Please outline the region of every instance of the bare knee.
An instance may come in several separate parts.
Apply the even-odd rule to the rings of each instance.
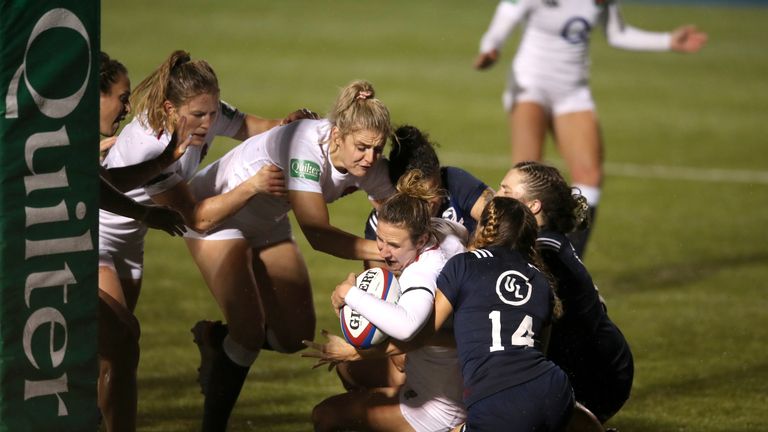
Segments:
[[[111,298],[100,293],[99,302],[99,331],[98,352],[100,357],[107,362],[114,369],[131,371],[137,369],[140,355],[139,341],[140,335],[140,326],[138,320],[127,308]]]

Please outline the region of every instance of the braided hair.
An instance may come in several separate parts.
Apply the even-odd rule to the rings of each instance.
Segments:
[[[537,267],[547,279],[554,295],[553,316],[557,319],[563,315],[562,305],[555,291],[556,281],[546,268],[535,246],[538,235],[538,225],[535,217],[527,205],[515,199],[506,197],[494,197],[486,206],[483,211],[471,245],[469,249],[478,249],[493,246],[500,246],[507,247],[520,253],[526,261]]]
[[[527,201],[534,200],[540,201],[544,220],[544,227],[553,230],[564,233],[585,229],[589,223],[588,213],[589,209],[585,198],[578,190],[574,191],[556,168],[536,162],[527,161],[518,163],[512,168],[522,174],[525,193],[523,199]]]
[[[100,55],[99,86],[100,93],[105,94],[109,94],[111,90],[111,86],[116,83],[121,76],[128,74],[126,67],[119,61],[110,57],[109,55],[102,51]]]

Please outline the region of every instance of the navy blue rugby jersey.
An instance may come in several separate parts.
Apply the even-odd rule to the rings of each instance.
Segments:
[[[451,258],[446,264],[437,279],[437,286],[453,306],[453,321],[455,338],[464,381],[464,399],[467,406],[498,391],[523,383],[539,376],[555,366],[541,351],[541,331],[550,321],[554,296],[548,281],[542,273],[523,259],[520,254],[507,248],[493,247],[459,254]]]
[[[448,195],[439,209],[437,217],[462,224],[471,235],[476,227],[476,222],[471,215],[471,209],[488,186],[483,182],[464,170],[456,167],[441,167],[441,182]],[[365,239],[375,240],[378,221],[375,210],[372,210],[366,223],[365,230]]]
[[[563,305],[564,315],[553,324],[548,349],[548,357],[567,372],[578,395],[580,386],[598,382],[595,377],[605,377],[615,375],[632,374],[632,356],[628,343],[619,329],[610,319],[600,300],[598,292],[588,271],[575,252],[569,240],[563,233],[542,229],[537,240],[537,247],[545,264],[557,283],[557,293]]]

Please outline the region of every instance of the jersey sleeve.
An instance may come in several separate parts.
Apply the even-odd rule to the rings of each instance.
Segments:
[[[274,132],[269,132],[271,141],[268,145],[278,147],[278,151],[286,151],[287,153],[284,157],[285,164],[284,169],[287,190],[322,193],[322,183],[324,164],[321,146],[317,142],[317,136],[313,134],[305,127],[300,127],[299,122],[294,122],[288,125],[283,126]]]
[[[517,24],[525,17],[528,11],[528,5],[526,0],[502,0],[497,7],[488,29],[481,39],[480,44],[480,53],[486,53],[495,50],[500,50]]]
[[[454,167],[446,167],[445,172],[445,178],[449,195],[457,202],[465,215],[471,215],[471,211],[477,201],[488,187],[485,183],[478,179],[468,172],[462,169]]]
[[[215,122],[213,126],[216,135],[221,136],[234,137],[242,127],[245,121],[246,114],[233,107],[224,101],[220,101],[219,111]]]
[[[603,13],[603,18],[605,31],[608,42],[612,47],[629,50],[650,51],[666,51],[670,49],[671,43],[671,35],[667,32],[651,32],[635,28],[626,24],[623,20],[617,1],[611,1],[606,7]]]
[[[426,289],[418,289],[414,287],[403,292],[397,304],[387,302],[361,290],[353,286],[345,298],[345,302],[386,334],[398,340],[408,340],[415,336],[425,323],[431,314],[434,301],[433,292]]]
[[[368,240],[376,240],[378,219],[376,210],[372,209],[366,221],[364,232],[364,238]]]

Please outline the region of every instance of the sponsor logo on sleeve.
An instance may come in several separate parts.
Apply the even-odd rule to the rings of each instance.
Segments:
[[[302,178],[319,182],[320,176],[320,166],[316,162],[297,159],[291,159],[290,164],[290,177],[298,178]]]

